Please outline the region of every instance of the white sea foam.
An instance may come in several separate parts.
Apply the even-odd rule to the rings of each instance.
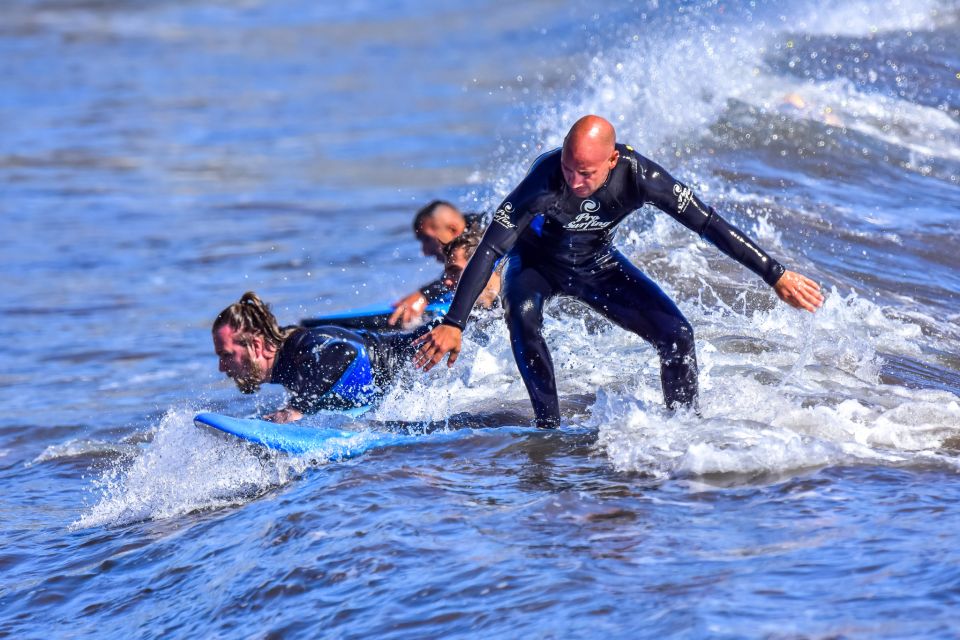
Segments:
[[[526,399],[526,391],[516,372],[505,328],[502,322],[496,321],[479,328],[475,324],[470,326],[465,335],[463,349],[459,358],[451,369],[444,362],[425,375],[409,371],[402,384],[395,386],[382,401],[372,415],[374,419],[424,422],[429,421],[438,422],[460,412],[496,411],[504,402],[523,403]],[[484,347],[474,340],[482,332]]]
[[[936,0],[888,0],[882,3],[847,0],[843,2],[820,2],[804,6],[804,11],[789,22],[793,28],[811,33],[855,36],[893,30],[914,30],[935,28],[941,22],[943,13],[951,9],[950,3]]]
[[[915,354],[922,338],[917,326],[887,317],[881,308],[852,294],[843,297],[834,291],[818,315],[806,317],[782,306],[745,316],[693,310],[689,315],[700,335],[702,420],[684,412],[672,416],[660,408],[656,391],[649,389],[600,389],[589,423],[599,429],[599,444],[616,468],[661,476],[777,473],[832,464],[853,464],[864,461],[899,464],[937,456],[945,441],[960,434],[960,397],[944,391],[914,390],[879,383],[879,347],[886,353]],[[733,333],[756,341],[763,349],[753,353],[726,346],[723,338]]]
[[[261,457],[249,448],[198,428],[193,423],[194,410],[170,410],[154,429],[152,440],[109,469],[95,485],[96,503],[81,515],[73,527],[110,526],[150,519],[163,519],[199,510],[236,504],[251,494],[256,494],[285,481],[296,471],[286,464],[278,464],[269,456]]]

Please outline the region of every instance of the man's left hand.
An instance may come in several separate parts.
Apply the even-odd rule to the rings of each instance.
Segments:
[[[303,413],[293,408],[288,407],[271,414],[262,417],[262,419],[266,421],[278,423],[287,423],[297,421],[303,417]]]
[[[452,366],[457,359],[462,347],[462,330],[458,327],[442,324],[435,327],[429,332],[414,340],[412,344],[417,350],[414,355],[414,367],[428,371],[440,362],[446,354],[450,354],[448,360],[448,367]]]
[[[780,299],[796,308],[814,312],[823,304],[824,298],[820,291],[820,286],[810,279],[798,273],[786,270],[773,287]]]

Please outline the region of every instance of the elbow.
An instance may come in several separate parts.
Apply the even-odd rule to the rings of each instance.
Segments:
[[[709,231],[710,231],[716,215],[713,207],[707,207],[705,217],[698,231],[698,235],[702,238],[709,239]]]

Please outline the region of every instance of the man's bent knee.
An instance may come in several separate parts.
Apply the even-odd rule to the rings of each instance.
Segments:
[[[661,358],[666,361],[678,361],[695,354],[695,342],[693,328],[687,321],[681,321],[676,323],[655,345]]]

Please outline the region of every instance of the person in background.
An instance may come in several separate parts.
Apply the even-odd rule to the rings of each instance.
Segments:
[[[482,239],[482,232],[471,230],[454,239],[443,248],[446,256],[444,271],[442,278],[442,284],[451,291],[455,291],[464,270],[477,249]],[[475,306],[489,309],[496,303],[499,298],[501,286],[501,270],[497,269],[492,274],[486,286],[479,296]]]
[[[413,225],[414,234],[421,246],[422,255],[432,257],[443,263],[446,259],[444,247],[468,229],[478,229],[482,223],[482,216],[478,214],[462,214],[452,203],[441,200],[434,200],[419,210],[414,216]],[[406,326],[420,318],[428,304],[442,299],[448,292],[441,279],[437,279],[393,303],[394,310],[388,321],[389,326]]]

